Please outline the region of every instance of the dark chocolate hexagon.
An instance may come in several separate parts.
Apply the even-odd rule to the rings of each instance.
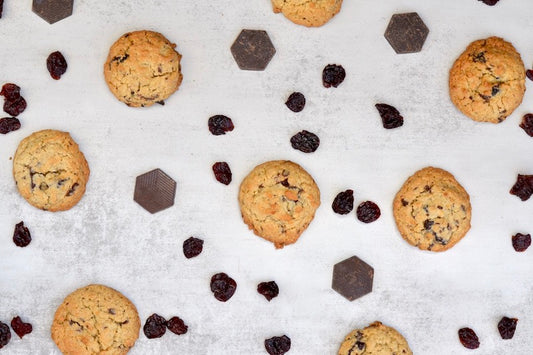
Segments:
[[[352,301],[365,295],[372,291],[374,271],[372,267],[360,259],[356,256],[353,256],[334,265],[333,273],[332,286],[333,289],[350,301]]]
[[[429,32],[430,31],[416,12],[409,13],[395,14],[392,16],[385,33],[385,37],[397,54],[420,52],[422,48]]]
[[[176,188],[176,182],[161,170],[159,169],[155,169],[137,177],[136,180],[134,195],[134,201],[135,201],[152,214],[160,211],[172,206],[174,203]]]
[[[42,18],[50,24],[54,23],[68,17],[72,15],[73,9],[73,0],[33,0],[32,7],[32,11]]]
[[[253,30],[243,29],[234,42],[231,47],[232,54],[237,64],[241,70],[251,70],[260,71],[264,70],[274,55],[276,51],[266,31],[260,30]]]

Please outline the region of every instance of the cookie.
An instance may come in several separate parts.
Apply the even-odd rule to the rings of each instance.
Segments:
[[[161,33],[143,30],[127,33],[120,37],[111,47],[104,68],[104,76],[110,90],[119,100],[132,107],[143,107],[150,106],[156,103],[161,103],[177,90],[182,80],[180,61],[181,55],[174,49],[176,45],[167,40]]]
[[[13,174],[19,193],[32,205],[40,209],[51,211],[60,211],[67,210],[77,204],[84,194],[89,177],[90,172],[88,164],[83,154],[76,143],[71,137],[69,133],[55,130],[42,130],[32,134],[21,141],[15,153],[13,161]]]
[[[124,296],[119,292],[106,286],[92,284],[77,290],[68,295],[56,311],[51,330],[51,337],[63,354],[102,354],[113,355],[126,354],[134,344],[138,337],[141,323],[135,306]]]
[[[345,338],[338,351],[338,355],[389,355],[393,354],[402,355],[411,355],[413,354],[405,338],[397,331],[393,328],[385,325],[383,325],[379,320],[362,329],[356,329],[349,333]]]
[[[276,248],[282,248],[286,245],[295,243],[314,217],[315,212],[320,204],[320,192],[313,178],[299,165],[290,161],[269,161],[255,167],[245,178],[241,183],[238,197],[242,216],[244,221],[255,234],[274,243]]]
[[[408,178],[396,195],[393,202],[393,212],[397,227],[403,238],[412,245],[424,250],[437,251],[444,251],[452,247],[463,238],[470,228],[471,212],[471,206],[469,196],[463,187],[456,180],[453,175],[446,171],[438,168],[426,167]]]
[[[297,24],[309,27],[318,27],[323,25],[327,22],[341,10],[342,0],[271,0],[274,13],[278,13],[282,12],[286,18]]]
[[[472,42],[462,54],[456,60],[449,73],[449,90],[451,100],[458,109],[467,116],[476,121],[483,122],[498,123],[503,121],[521,104],[525,90],[525,69],[521,57],[512,44],[496,36]]]

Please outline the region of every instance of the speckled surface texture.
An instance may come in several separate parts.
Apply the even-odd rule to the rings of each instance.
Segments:
[[[188,333],[180,336],[169,333],[151,341],[141,333],[130,355],[174,354],[265,354],[264,339],[285,334],[293,341],[289,355],[335,354],[347,333],[378,320],[401,332],[415,355],[498,354],[528,355],[533,347],[533,249],[517,254],[510,243],[512,234],[533,232],[533,200],[523,202],[508,193],[518,174],[533,174],[532,139],[518,127],[522,115],[532,109],[533,86],[528,80],[523,104],[499,125],[476,123],[455,109],[448,96],[448,73],[456,57],[474,40],[496,35],[511,41],[529,68],[533,60],[532,21],[533,2],[529,0],[503,0],[491,8],[476,0],[344,0],[341,12],[321,28],[305,28],[273,13],[270,0],[240,1],[75,1],[73,15],[50,26],[31,11],[31,1],[6,0],[0,26],[0,79],[20,85],[29,107],[19,116],[23,128],[0,138],[0,320],[7,323],[16,315],[33,324],[34,332],[19,340],[16,334],[0,354],[60,354],[49,335],[54,313],[67,294],[90,283],[104,284],[121,292],[137,306],[142,323],[154,312],[168,318],[179,315],[189,327]],[[278,251],[248,230],[241,218],[237,199],[239,183],[260,162],[285,158],[304,166],[320,187],[322,203],[309,227],[295,244]],[[430,165],[449,170],[470,194],[472,206],[472,228],[457,246],[440,254],[422,251],[405,243],[396,228],[392,213],[393,196],[412,172]],[[35,209],[18,194],[12,175],[12,157],[20,140],[35,131],[51,128],[70,132],[87,159],[92,172],[84,198],[70,211],[51,213]],[[110,94],[101,71],[111,44],[124,33],[141,29],[160,31],[177,43],[182,59],[183,82],[179,90],[162,105],[130,109]],[[332,265],[353,255],[371,264],[375,272],[373,292],[351,303],[331,289]],[[264,72],[242,71],[237,67],[229,48],[243,28],[267,30],[277,52]],[[159,167],[178,182],[174,206],[152,215],[132,200],[136,176]],[[420,53],[397,55],[383,36],[392,13],[417,12],[431,31]],[[375,223],[359,223],[353,212],[345,216],[334,214],[330,206],[337,192],[354,189],[355,205],[370,199],[380,206],[382,215]],[[212,274],[225,272],[239,283],[234,295],[226,304],[216,300],[208,287]],[[321,143],[317,151],[309,155],[290,148],[290,137],[304,128],[319,135]],[[403,127],[386,131],[374,105],[381,101],[395,106],[405,119]],[[323,88],[320,75],[327,64],[342,64],[347,78],[338,88]],[[68,61],[68,70],[57,82],[46,71],[46,56],[59,49]],[[232,118],[236,129],[222,136],[212,136],[207,127],[208,117],[221,113]],[[520,318],[513,340],[501,340],[496,325],[503,315]],[[34,238],[27,248],[18,248],[11,241],[14,225],[23,220]],[[482,343],[476,352],[463,348],[456,334],[461,327],[472,327]],[[229,186],[216,182],[210,166],[217,161],[227,161],[234,175]],[[203,251],[197,258],[185,259],[181,243],[192,235],[205,240]],[[293,91],[303,92],[307,101],[304,111],[293,114],[283,103]],[[270,302],[255,291],[258,283],[272,280],[279,284],[280,294]]]

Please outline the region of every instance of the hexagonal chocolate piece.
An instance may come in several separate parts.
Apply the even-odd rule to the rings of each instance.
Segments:
[[[264,70],[274,55],[276,51],[266,31],[260,30],[251,30],[243,29],[231,46],[232,54],[239,68],[243,70],[253,70],[260,71]]]
[[[50,24],[54,23],[68,17],[72,15],[73,9],[73,0],[33,0],[32,11],[42,18]]]
[[[397,54],[420,52],[428,34],[429,30],[422,20],[416,12],[409,13],[394,14],[389,23],[385,33],[385,37],[393,48]]]
[[[160,211],[172,206],[174,203],[176,188],[176,182],[161,170],[159,169],[155,169],[137,177],[136,180],[134,195],[134,201],[135,201],[152,214]]]
[[[374,271],[372,267],[360,259],[356,256],[353,256],[334,265],[333,273],[332,286],[333,289],[350,301],[352,301],[365,295],[372,291]]]

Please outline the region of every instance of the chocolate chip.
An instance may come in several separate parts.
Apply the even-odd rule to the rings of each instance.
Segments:
[[[385,37],[397,54],[420,52],[422,48],[429,32],[430,31],[416,12],[409,13],[395,14],[392,16],[385,33]]]
[[[232,54],[237,64],[241,70],[251,70],[260,71],[264,70],[274,55],[276,51],[266,31],[260,30],[253,30],[243,29],[234,42],[231,47]]]
[[[360,259],[356,256],[353,256],[334,265],[333,273],[332,286],[333,289],[350,301],[352,301],[365,295],[372,292],[374,271],[372,267]]]
[[[176,182],[161,170],[159,169],[155,169],[137,177],[136,180],[134,195],[134,201],[135,201],[152,214],[173,206],[176,189]]]
[[[50,24],[54,23],[68,17],[72,15],[73,7],[73,0],[33,0],[32,11]]]

